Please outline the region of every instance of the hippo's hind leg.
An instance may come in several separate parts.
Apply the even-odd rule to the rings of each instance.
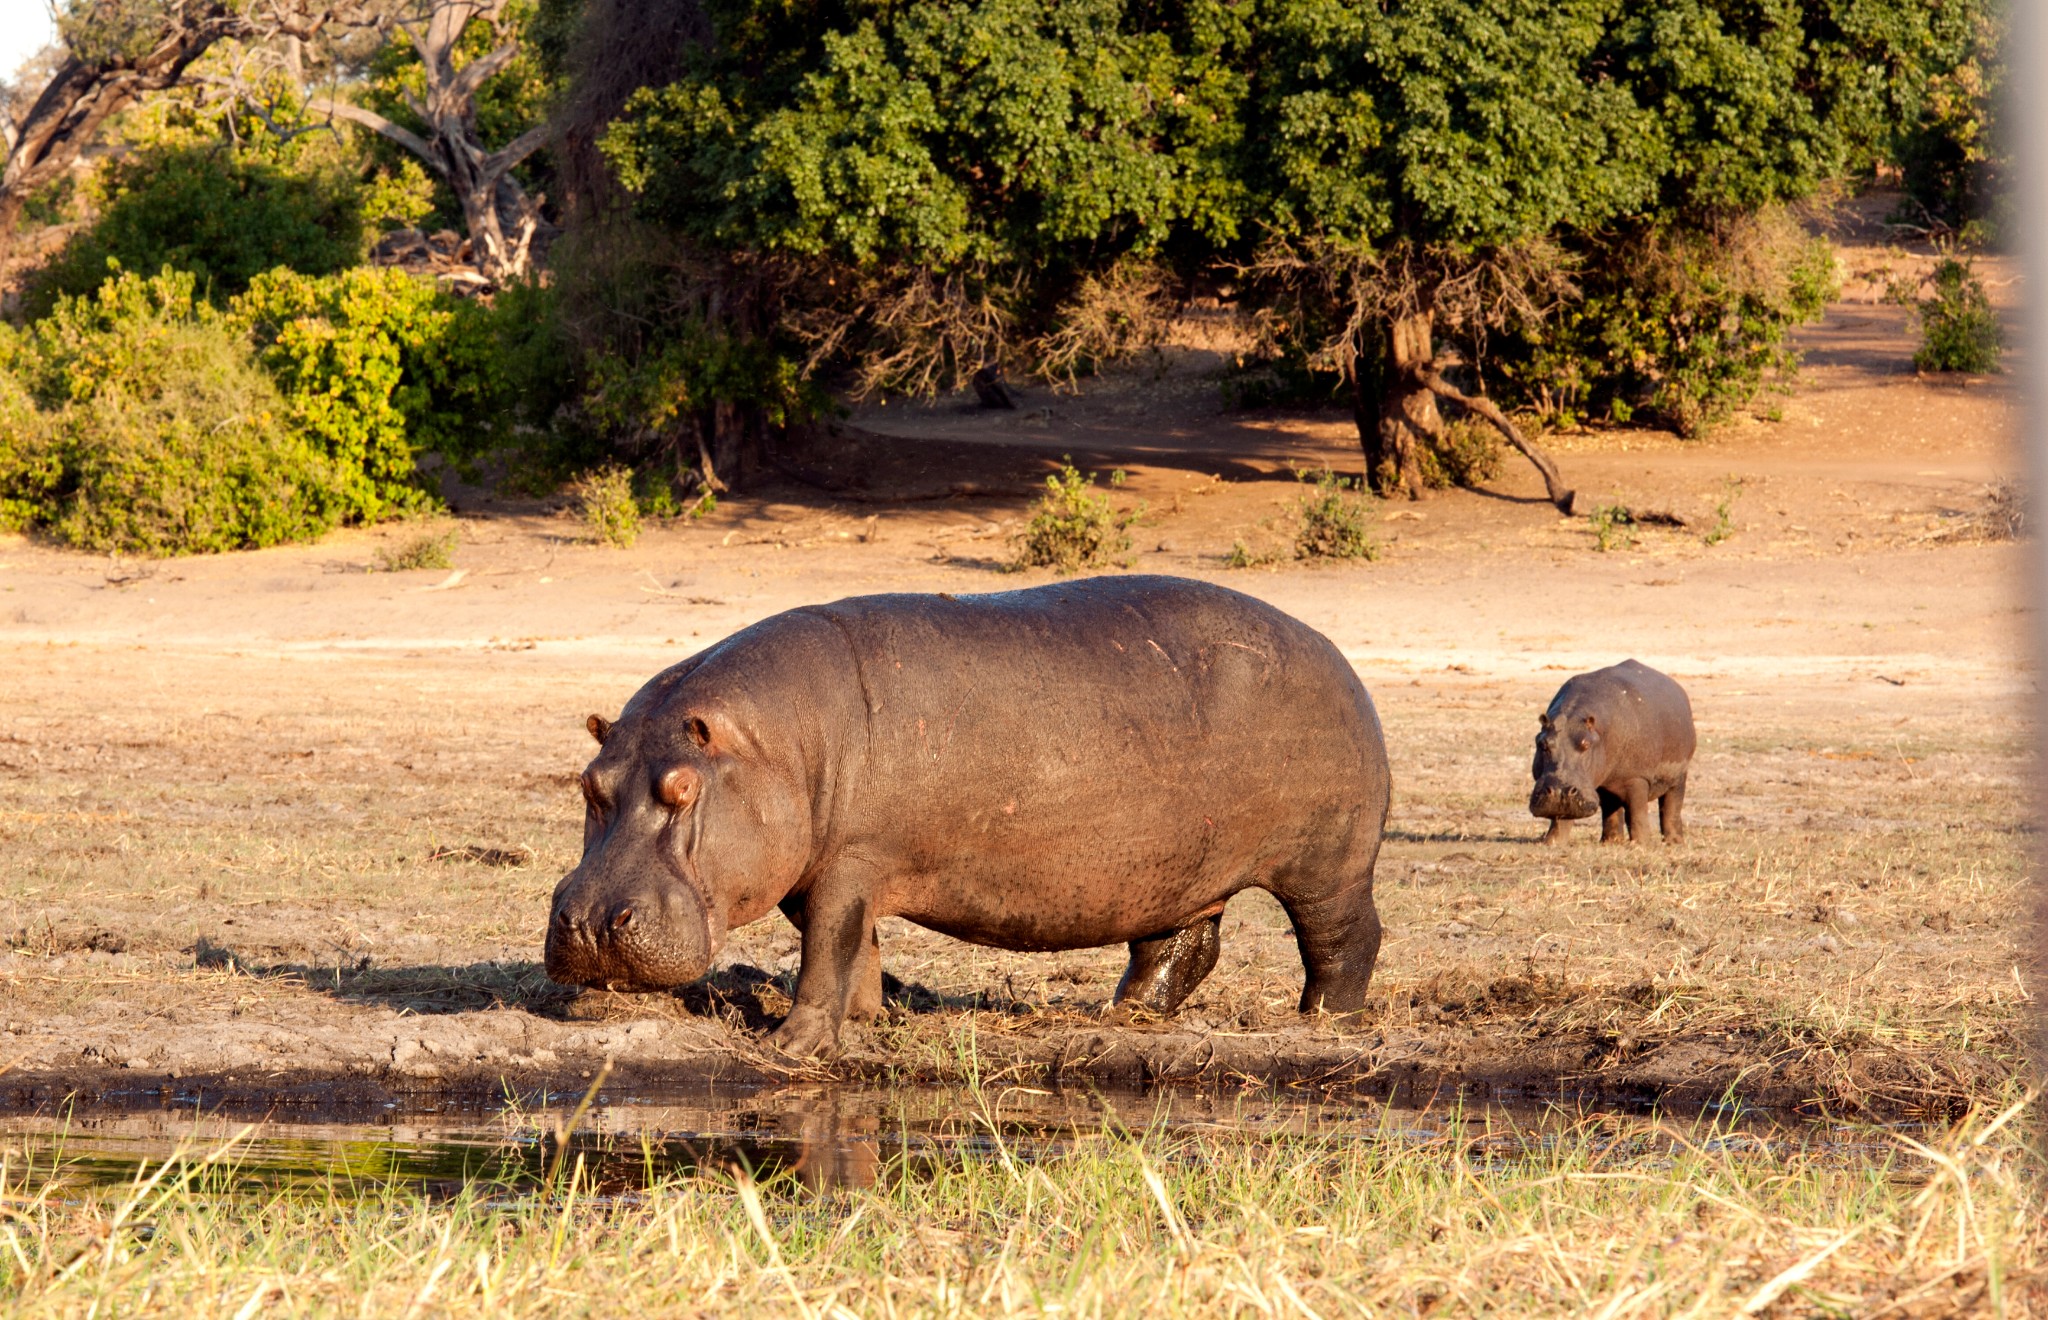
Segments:
[[[1214,968],[1220,949],[1220,911],[1201,918],[1183,928],[1129,942],[1130,961],[1116,989],[1113,1003],[1117,1008],[1142,1009],[1162,1015],[1172,1013]]]
[[[1373,898],[1372,854],[1363,867],[1340,886],[1309,893],[1300,892],[1294,884],[1276,885],[1273,890],[1290,917],[1307,976],[1298,1010],[1304,1012],[1350,1013],[1362,1009],[1381,942],[1382,927]]]
[[[1626,839],[1626,825],[1627,804],[1625,799],[1603,787],[1597,790],[1602,824],[1601,842],[1606,843]]]
[[[1686,785],[1685,777],[1681,776],[1674,785],[1659,800],[1660,831],[1667,842],[1681,842],[1684,837],[1682,810]]]

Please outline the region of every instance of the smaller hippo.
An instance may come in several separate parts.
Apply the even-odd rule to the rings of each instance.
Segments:
[[[1560,688],[1542,717],[1533,762],[1534,787],[1528,807],[1532,815],[1552,821],[1544,842],[1565,843],[1571,820],[1600,814],[1603,843],[1623,838],[1624,819],[1630,842],[1646,837],[1650,799],[1658,799],[1661,830],[1667,842],[1683,839],[1682,805],[1696,736],[1689,700],[1681,687],[1668,676],[1631,659],[1613,666],[1573,677]]]

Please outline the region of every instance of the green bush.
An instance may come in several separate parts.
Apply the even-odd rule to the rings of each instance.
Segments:
[[[1530,332],[1526,353],[1511,354],[1505,370],[1542,414],[1565,425],[1602,415],[1622,421],[1642,412],[1687,437],[1696,437],[1796,369],[1797,359],[1786,340],[1794,327],[1818,318],[1835,291],[1834,257],[1826,240],[1808,238],[1787,215],[1775,211],[1727,218],[1713,226],[1653,225],[1582,253],[1584,297],[1543,330]]]
[[[576,500],[578,515],[595,542],[622,549],[629,548],[636,542],[641,529],[639,509],[633,493],[633,474],[629,468],[613,465],[587,473],[571,485],[570,492]]]
[[[358,192],[348,180],[293,173],[269,161],[245,158],[221,144],[144,151],[103,165],[91,188],[99,195],[99,213],[32,279],[24,297],[24,313],[33,320],[47,314],[60,298],[87,295],[109,278],[110,269],[155,270],[167,266],[195,274],[201,291],[220,302],[244,290],[259,274],[281,265],[311,275],[331,274],[359,261],[363,246]]]
[[[490,309],[449,299],[399,272],[356,269],[320,279],[281,269],[262,274],[223,312],[200,299],[194,274],[167,269],[150,278],[119,271],[89,296],[63,299],[27,332],[11,333],[0,356],[0,521],[43,528],[76,544],[166,555],[314,537],[340,521],[367,521],[433,506],[414,463],[422,448],[476,454],[505,429],[505,377],[497,356],[502,330]]]
[[[369,520],[428,507],[433,499],[419,483],[415,454],[423,450],[480,448],[475,432],[490,432],[501,420],[487,311],[440,295],[431,286],[393,269],[355,268],[323,279],[279,268],[258,276],[230,306],[232,315],[247,326],[260,358],[284,393],[292,427],[321,446],[345,478],[345,510],[350,519]]]
[[[1425,485],[1437,489],[1452,487],[1473,488],[1498,476],[1504,464],[1505,455],[1498,434],[1490,424],[1475,418],[1462,418],[1447,425],[1441,438],[1424,442],[1420,457]]]
[[[1139,511],[1118,513],[1107,496],[1093,491],[1093,475],[1086,478],[1067,460],[1058,472],[1045,478],[1046,491],[1020,539],[1016,567],[1049,567],[1063,574],[1102,565],[1129,551],[1132,543],[1126,528],[1139,517]],[[1112,474],[1112,485],[1122,485],[1123,473]]]
[[[1921,324],[1923,342],[1914,355],[1914,365],[1923,372],[1991,373],[1999,371],[2003,339],[2001,327],[1987,294],[1970,261],[1948,255],[1937,264],[1931,278],[1932,295],[1913,304]],[[1893,298],[1911,302],[1911,293],[1894,292]]]
[[[395,572],[453,568],[453,551],[459,542],[459,531],[451,529],[442,533],[424,532],[404,540],[395,548],[380,548],[377,553],[377,568],[382,571]]]
[[[238,327],[195,298],[193,277],[168,272],[147,282],[129,275],[103,286],[91,299],[66,299],[27,335],[14,337],[5,364],[9,385],[0,391],[0,407],[13,413],[10,439],[0,443],[0,507],[14,525],[39,527],[78,547],[155,556],[262,546],[319,535],[341,514],[340,481],[332,463],[286,425],[284,401],[266,373],[252,360]]]
[[[22,336],[11,327],[0,323],[0,531],[16,532],[39,524],[52,492],[60,483],[61,469],[55,449],[49,443],[47,420],[37,406],[20,371],[25,351]]]
[[[1300,525],[1294,544],[1297,559],[1335,558],[1376,559],[1379,549],[1370,536],[1371,498],[1357,491],[1358,481],[1340,477],[1325,468],[1315,479],[1312,491],[1296,501]]]
[[[1632,547],[1635,543],[1635,536],[1632,530],[1636,520],[1631,510],[1625,505],[1618,502],[1597,506],[1588,516],[1589,529],[1595,534],[1595,550],[1604,553],[1617,548]]]

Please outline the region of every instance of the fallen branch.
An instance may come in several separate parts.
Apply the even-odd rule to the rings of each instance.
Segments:
[[[1489,400],[1464,394],[1442,378],[1435,363],[1414,367],[1414,378],[1437,396],[1458,404],[1491,423],[1505,438],[1535,466],[1544,479],[1548,500],[1566,516],[1574,513],[1576,492],[1565,487],[1555,463],[1541,447],[1525,437],[1507,416]]]

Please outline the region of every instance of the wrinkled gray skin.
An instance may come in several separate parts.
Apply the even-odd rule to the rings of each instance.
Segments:
[[[1573,677],[1558,691],[1541,720],[1532,770],[1535,782],[1528,808],[1533,816],[1552,820],[1544,842],[1566,843],[1571,819],[1602,816],[1602,842],[1621,840],[1638,841],[1647,835],[1649,801],[1658,800],[1661,831],[1667,842],[1683,838],[1682,805],[1696,738],[1689,700],[1675,680],[1632,659],[1610,667]]]
[[[667,989],[702,977],[731,930],[780,908],[803,934],[794,1008],[771,1042],[796,1056],[835,1050],[842,1020],[883,1011],[876,919],[893,915],[970,942],[1017,950],[1055,950],[1128,942],[1132,957],[1117,1002],[1170,1013],[1215,965],[1223,903],[1248,886],[1270,890],[1289,912],[1307,973],[1302,1011],[1360,1009],[1381,940],[1371,881],[1390,796],[1383,737],[1372,702],[1347,662],[1323,636],[1261,602],[1216,586],[1166,577],[1123,576],[977,596],[878,595],[794,610],[762,621],[658,675],[634,696],[616,723],[590,718],[601,749],[582,777],[587,806],[583,859],[555,890],[545,960],[555,981],[625,990]]]

